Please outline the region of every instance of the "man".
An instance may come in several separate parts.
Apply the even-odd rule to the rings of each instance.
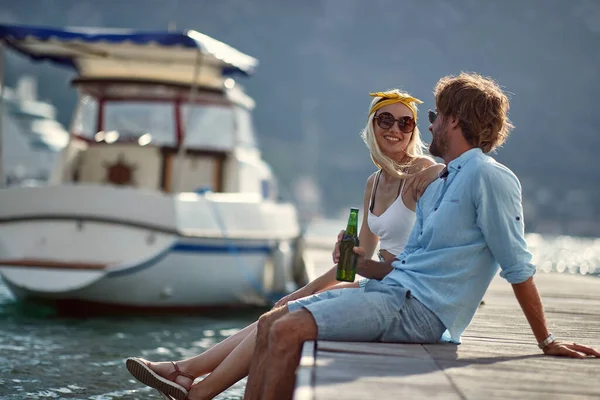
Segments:
[[[264,315],[259,319],[256,345],[246,390],[246,400],[291,399],[302,343],[311,339],[435,343],[442,339],[457,343],[470,322],[488,286],[500,267],[500,275],[513,285],[515,295],[529,323],[538,344],[545,354],[581,358],[589,354],[600,358],[600,353],[588,347],[557,342],[547,329],[542,304],[532,277],[536,272],[525,244],[520,182],[511,171],[485,154],[504,144],[512,127],[508,118],[509,100],[495,82],[475,74],[463,73],[455,77],[443,77],[434,89],[437,111],[429,111],[430,129],[433,139],[429,149],[432,155],[443,158],[447,166],[438,179],[429,186],[418,202],[416,222],[404,251],[391,262],[377,262],[364,259],[362,249],[355,247],[355,252],[360,255],[357,270],[359,274],[371,279],[364,289],[347,289],[343,294],[311,297],[291,302]]]

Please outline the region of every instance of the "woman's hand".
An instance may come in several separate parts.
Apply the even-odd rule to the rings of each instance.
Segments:
[[[277,308],[285,305],[289,302],[295,300],[314,294],[314,290],[308,285],[307,285],[282,298],[275,303],[274,308]]]
[[[415,201],[416,201],[420,198],[428,186],[435,180],[439,177],[439,173],[446,167],[442,164],[435,164],[413,175],[408,177],[404,186],[403,194],[407,194],[410,190]]]
[[[340,253],[339,249],[341,241],[343,238],[345,234],[345,230],[341,230],[339,234],[338,233],[337,241],[334,247],[334,250],[332,254],[333,263],[338,265],[340,254]]]

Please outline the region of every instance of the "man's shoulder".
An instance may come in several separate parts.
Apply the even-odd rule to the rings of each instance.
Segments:
[[[497,187],[517,184],[520,188],[520,183],[518,178],[512,170],[492,157],[487,155],[483,155],[473,160],[474,163],[472,167],[473,174],[481,181],[492,183]]]
[[[481,156],[473,159],[473,164],[472,168],[474,173],[478,174],[487,175],[508,175],[512,176],[516,178],[516,175],[510,168],[494,159],[494,158],[488,155],[482,154]]]

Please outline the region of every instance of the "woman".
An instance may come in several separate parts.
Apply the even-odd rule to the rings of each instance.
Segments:
[[[417,125],[417,106],[421,101],[397,89],[384,92],[373,93],[367,124],[361,135],[378,170],[368,178],[365,188],[363,222],[358,238],[368,257],[372,257],[379,242],[380,245],[379,258],[391,260],[402,251],[414,223],[417,198],[444,168],[423,155],[423,145]],[[181,400],[211,399],[247,375],[255,343],[256,327],[254,323],[199,355],[191,358],[175,362],[151,362],[138,358],[129,358],[126,363],[128,370],[141,382],[158,390],[166,400],[170,397]],[[278,301],[274,307],[284,306],[290,301],[333,289],[362,286],[366,280],[350,283],[337,283],[335,265],[329,271],[300,289]],[[334,263],[338,261],[339,255],[338,247],[341,234],[333,254]],[[195,377],[210,374],[200,382],[193,384]]]

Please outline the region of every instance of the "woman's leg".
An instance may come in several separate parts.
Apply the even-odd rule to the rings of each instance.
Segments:
[[[176,362],[180,370],[185,373],[197,377],[204,375],[212,371],[220,365],[239,344],[243,342],[246,337],[251,334],[253,338],[257,322],[250,325],[200,354],[190,358],[182,360]],[[148,362],[148,366],[156,373],[161,376],[166,377],[173,372],[173,364],[170,362]],[[175,381],[186,389],[191,384],[190,379],[180,376]]]
[[[248,375],[249,368],[255,346],[256,329],[254,329],[207,377],[193,386],[189,391],[187,399],[194,400],[211,399]]]

